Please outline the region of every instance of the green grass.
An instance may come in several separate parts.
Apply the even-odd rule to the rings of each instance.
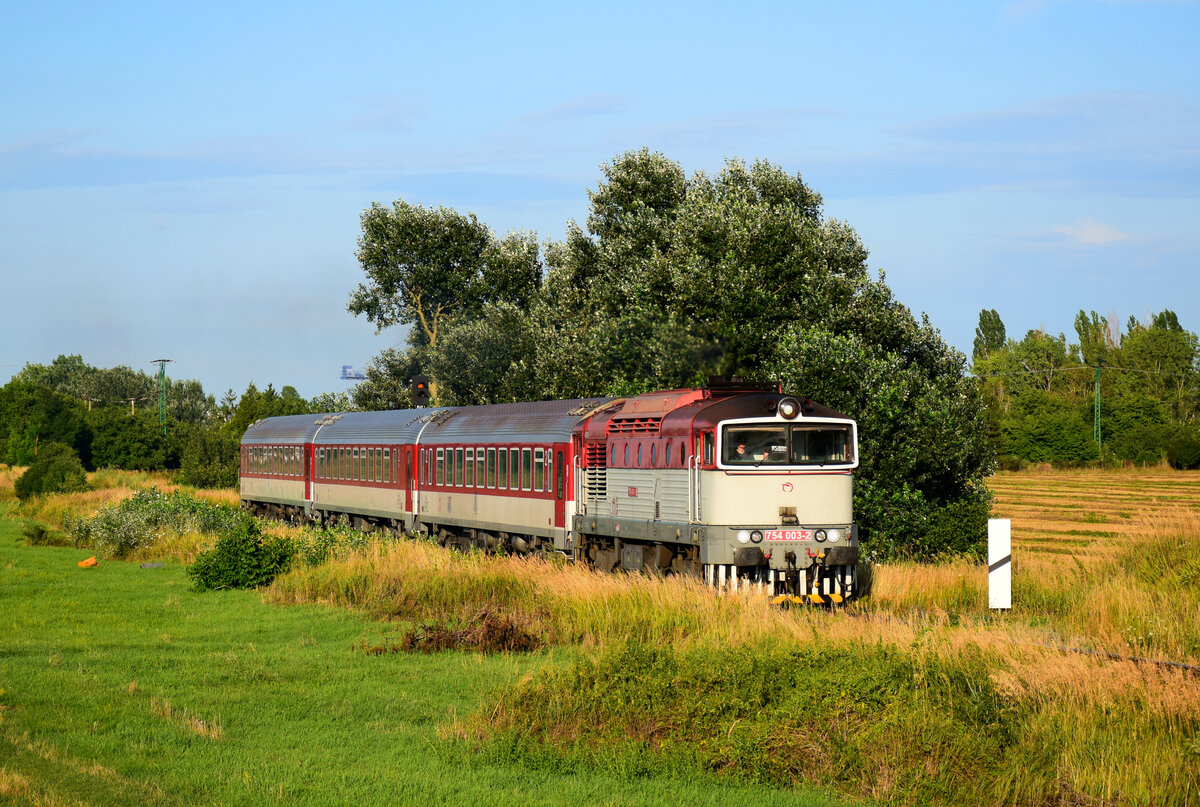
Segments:
[[[339,608],[267,605],[257,592],[228,591],[200,594],[190,590],[181,564],[145,569],[134,563],[106,562],[95,568],[79,569],[85,550],[24,545],[19,521],[0,518],[0,800],[20,804],[286,804],[290,805],[515,804],[577,805],[598,804],[835,804],[818,791],[795,791],[720,781],[712,777],[682,778],[623,768],[598,770],[582,762],[546,766],[518,764],[493,752],[480,753],[457,737],[451,727],[502,689],[509,689],[529,672],[567,665],[577,653],[568,649],[524,655],[459,653],[370,655],[357,649],[395,628]]]

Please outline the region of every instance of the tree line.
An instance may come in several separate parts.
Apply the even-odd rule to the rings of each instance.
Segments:
[[[351,405],[344,394],[327,393],[307,401],[292,387],[258,389],[252,382],[239,397],[230,389],[219,401],[204,392],[200,381],[167,379],[166,424],[160,423],[158,379],[125,366],[99,368],[87,364],[80,355],[61,355],[47,365],[29,363],[0,390],[0,463],[22,466],[34,465],[40,458],[59,458],[64,446],[82,469],[177,470],[183,483],[203,487],[236,487],[240,439],[249,424],[262,417],[346,409]]]
[[[1158,464],[1166,461],[1179,468],[1200,468],[1200,344],[1195,333],[1183,329],[1175,313],[1167,309],[1140,321],[1130,316],[1123,329],[1116,313],[1105,316],[1080,310],[1074,320],[1075,341],[1040,329],[1028,331],[1020,341],[1008,338],[1001,317],[995,309],[981,311],[973,347],[972,369],[985,395],[989,437],[1002,467],[1017,468],[1026,463],[1041,462],[1076,465]]]

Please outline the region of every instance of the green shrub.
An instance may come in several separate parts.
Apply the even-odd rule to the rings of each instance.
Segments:
[[[239,474],[239,440],[216,430],[201,429],[194,434],[183,450],[179,476],[181,482],[199,488],[232,488],[237,486]]]
[[[29,521],[23,526],[22,531],[28,545],[33,546],[51,546],[62,547],[69,546],[71,542],[66,535],[39,522]]]
[[[109,557],[124,557],[141,548],[150,547],[163,532],[183,533],[191,531],[215,534],[230,530],[242,516],[236,509],[206,502],[179,491],[168,494],[151,488],[138,492],[117,504],[103,508],[93,518],[80,518],[69,523],[67,527],[76,545],[93,547]]]
[[[1169,445],[1167,451],[1168,460],[1175,469],[1193,469],[1200,468],[1200,439],[1193,433],[1184,432],[1177,436]]]
[[[285,539],[272,537],[264,539],[257,522],[244,515],[233,528],[221,535],[213,549],[200,553],[186,571],[198,591],[208,591],[220,589],[259,587],[268,584],[288,567],[295,552],[293,545]]]
[[[43,447],[32,465],[15,481],[14,490],[19,499],[24,500],[32,496],[46,493],[77,492],[88,489],[86,474],[79,457],[72,448],[65,445],[53,443]]]

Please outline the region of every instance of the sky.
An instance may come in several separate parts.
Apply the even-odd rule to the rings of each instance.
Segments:
[[[996,309],[1015,338],[1034,328],[1069,334],[1079,309],[1141,319],[1169,307],[1187,330],[1200,331],[1200,9],[1198,2],[1023,0],[1015,2],[837,3],[786,2],[424,3],[377,2],[29,3],[0,0],[0,384],[26,365],[78,353],[90,364],[156,371],[153,359],[172,358],[171,377],[200,380],[209,394],[291,384],[304,396],[348,390],[341,366],[363,367],[383,349],[405,343],[400,327],[382,331],[346,311],[349,294],[365,277],[354,255],[363,209],[396,200],[477,213],[499,236],[515,228],[562,240],[569,220],[583,222],[603,164],[632,149],[660,150],[689,172],[718,172],[728,158],[766,159],[802,176],[824,198],[824,214],[853,226],[898,299],[969,356],[980,309]]]

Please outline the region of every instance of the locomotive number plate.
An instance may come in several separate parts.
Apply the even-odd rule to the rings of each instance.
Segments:
[[[768,530],[764,531],[764,537],[766,541],[808,541],[812,540],[812,530],[801,529],[799,530]]]

